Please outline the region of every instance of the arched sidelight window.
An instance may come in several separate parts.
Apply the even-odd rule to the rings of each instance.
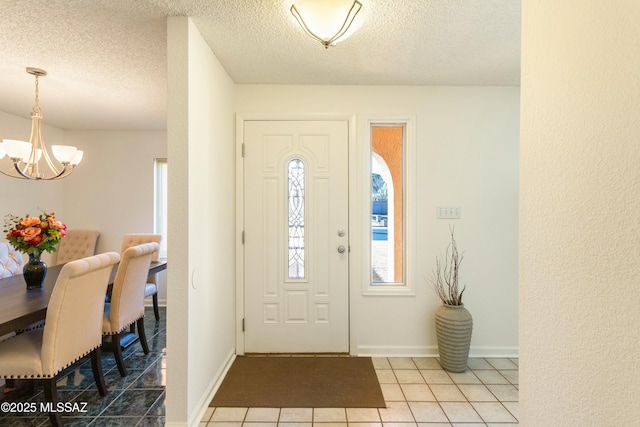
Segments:
[[[404,126],[372,126],[371,158],[371,285],[405,285],[405,253],[404,170]]]

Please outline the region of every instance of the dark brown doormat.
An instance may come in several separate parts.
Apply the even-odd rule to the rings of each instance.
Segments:
[[[297,407],[314,408],[376,408],[385,407],[385,403],[371,359],[367,357],[237,357],[210,404],[213,407],[256,407],[293,408]]]

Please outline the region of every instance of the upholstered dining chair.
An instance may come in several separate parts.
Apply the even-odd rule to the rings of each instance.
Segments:
[[[123,238],[121,250],[121,253],[125,251],[129,247],[145,243],[154,242],[160,244],[162,237],[160,234],[126,234]],[[158,294],[158,285],[157,274],[148,276],[145,288],[145,298],[152,297],[153,308],[156,321],[160,319],[159,313]],[[152,261],[157,261],[159,256],[159,251],[157,251],[153,254]]]
[[[15,275],[22,274],[22,270],[24,265],[24,259],[21,253],[19,252],[7,242],[2,242],[0,245],[0,278],[10,277]],[[0,341],[14,334],[12,332],[10,335],[0,336]]]
[[[0,342],[0,377],[7,379],[23,379],[33,381],[39,380],[44,382],[45,399],[55,407],[58,401],[56,384],[58,375],[66,368],[90,354],[94,378],[100,395],[105,396],[107,391],[103,375],[101,361],[102,320],[106,294],[111,271],[120,258],[119,253],[111,252],[70,262],[63,266],[58,277],[50,298],[44,328],[25,332],[7,340]],[[62,425],[60,412],[52,412],[49,416],[52,425],[57,426]]]
[[[122,254],[112,289],[110,302],[105,304],[102,330],[103,334],[103,344],[111,346],[120,373],[122,377],[127,375],[122,355],[122,349],[120,343],[123,333],[127,327],[135,323],[137,327],[138,335],[144,354],[148,354],[149,350],[144,327],[144,293],[150,264],[152,259],[153,253],[159,250],[159,243],[152,242],[127,248]],[[106,337],[111,339],[105,342]]]
[[[66,231],[66,236],[61,239],[53,255],[54,261],[52,265],[57,265],[66,263],[70,261],[94,255],[95,254],[96,246],[100,233],[95,230],[80,230],[72,229]]]
[[[24,265],[24,259],[21,253],[8,243],[4,242],[0,244],[0,278],[10,277],[18,274],[22,274],[22,270]]]

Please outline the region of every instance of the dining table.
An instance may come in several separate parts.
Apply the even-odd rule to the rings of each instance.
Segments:
[[[27,289],[25,281],[21,274],[0,279],[0,337],[20,329],[25,329],[34,323],[45,319],[48,304],[57,279],[64,265],[56,265],[47,268],[47,271],[42,288]],[[167,261],[152,261],[149,268],[149,276],[167,269]],[[109,279],[109,289],[113,285],[119,264],[115,264]]]

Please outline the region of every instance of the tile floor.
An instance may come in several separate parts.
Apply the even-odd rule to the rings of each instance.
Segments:
[[[65,427],[85,426],[100,427],[104,426],[115,427],[120,426],[137,427],[164,426],[165,372],[166,340],[165,317],[165,308],[160,308],[161,321],[156,322],[151,308],[147,308],[145,315],[145,329],[150,350],[145,356],[139,343],[134,344],[123,353],[128,376],[121,378],[112,354],[103,354],[102,359],[103,367],[108,393],[104,398],[99,395],[93,377],[90,360],[86,360],[79,365],[66,370],[58,383],[58,397],[60,402],[86,403],[86,412],[71,413],[62,416]],[[50,426],[47,413],[12,413],[0,412],[0,427],[9,426]],[[38,386],[35,396],[24,396],[19,402],[44,402],[42,387]]]
[[[518,409],[518,359],[470,359],[468,371],[462,374],[446,373],[434,358],[374,358],[373,360],[387,405],[385,409],[324,408],[208,408],[199,427],[396,427],[483,426],[504,427],[517,425]],[[103,366],[109,393],[104,398],[100,397],[94,384],[89,361],[67,370],[58,383],[60,402],[86,402],[86,412],[71,414],[63,418],[66,427],[84,426],[101,427],[144,427],[164,425],[166,333],[165,324],[165,310],[161,308],[161,321],[156,323],[151,309],[146,309],[145,326],[151,353],[145,356],[138,343],[125,351],[125,362],[129,375],[121,379],[111,353],[103,355]],[[24,414],[0,412],[0,426],[49,426],[47,414]],[[20,402],[43,402],[43,394],[40,386],[35,395],[22,398]]]
[[[502,358],[473,358],[469,360],[469,370],[460,374],[448,373],[441,368],[436,358],[372,358],[387,406],[381,409],[337,408],[208,408],[199,427],[384,427],[438,427],[443,426],[470,427],[483,426],[504,427],[518,425],[518,360]]]

